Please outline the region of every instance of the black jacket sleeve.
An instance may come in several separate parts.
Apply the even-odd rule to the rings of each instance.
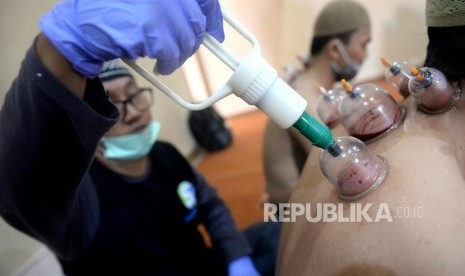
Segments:
[[[177,174],[187,174],[191,178],[196,189],[196,195],[198,210],[198,222],[204,224],[212,241],[213,245],[217,252],[223,255],[224,259],[228,264],[234,260],[240,257],[251,254],[251,247],[243,234],[237,230],[233,219],[227,206],[224,202],[218,195],[215,188],[210,185],[199,172],[195,170],[183,156],[171,144],[157,140],[156,149],[157,160],[161,159],[164,164],[169,164],[172,170],[177,172]]]
[[[87,81],[84,100],[80,100],[64,87],[44,66],[37,55],[34,44],[27,53],[17,77],[6,95],[0,114],[0,214],[6,221],[19,230],[43,242],[61,258],[71,257],[85,247],[95,232],[98,220],[98,201],[91,181],[86,172],[93,159],[98,142],[105,132],[116,122],[118,115],[117,111],[107,98],[100,81],[96,79]]]
[[[228,264],[238,258],[246,255],[250,255],[252,251],[244,235],[238,231],[229,210],[227,206],[219,196],[214,188],[208,184],[204,178],[199,174],[197,172],[196,179],[198,193],[198,197],[200,212],[206,227],[214,246],[217,246],[224,255],[225,259]]]

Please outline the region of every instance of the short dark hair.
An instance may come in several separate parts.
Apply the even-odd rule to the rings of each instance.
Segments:
[[[344,44],[348,44],[350,40],[352,34],[356,32],[356,30],[350,30],[352,31],[345,32],[338,34],[323,36],[313,37],[310,48],[310,56],[318,55],[329,41],[336,38],[340,40]]]
[[[431,67],[439,70],[444,73],[447,78],[457,81],[465,77],[465,26],[459,26],[455,27],[428,27],[428,32],[429,42],[427,48],[427,53],[424,66]]]

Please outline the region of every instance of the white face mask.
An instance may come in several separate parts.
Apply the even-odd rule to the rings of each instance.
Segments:
[[[109,159],[132,160],[138,159],[143,157],[147,155],[156,141],[161,125],[156,121],[152,121],[145,129],[137,133],[119,136],[111,137],[103,137],[101,140],[104,146],[103,154],[105,158]]]
[[[344,79],[348,81],[354,78],[357,74],[361,65],[357,62],[350,58],[345,48],[339,40],[336,40],[336,46],[342,57],[344,61],[347,65],[346,68],[341,68],[336,62],[332,61],[331,64],[331,68],[332,70],[336,80],[339,81],[342,79]]]

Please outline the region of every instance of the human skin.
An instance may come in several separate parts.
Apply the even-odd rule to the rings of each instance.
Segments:
[[[357,202],[363,206],[370,203],[377,206],[384,202],[389,208],[393,221],[382,220],[378,222],[308,222],[304,216],[298,216],[295,223],[283,223],[277,267],[277,275],[462,275],[465,264],[465,237],[462,233],[465,228],[465,178],[465,125],[461,122],[465,121],[465,99],[461,99],[457,106],[445,113],[436,115],[428,115],[414,109],[409,97],[404,104],[408,109],[407,117],[403,124],[393,132],[379,140],[368,145],[371,152],[381,156],[388,162],[388,173],[384,182],[371,194]],[[305,166],[301,180],[291,199],[291,203],[344,203],[338,196],[335,189],[323,176],[318,165],[319,152],[314,152],[310,156]],[[406,206],[414,208],[422,207],[422,217],[400,217],[399,209]],[[339,125],[334,131],[336,136],[347,135]],[[367,212],[373,219],[376,215],[377,207]]]
[[[375,155],[368,157],[356,161],[354,160],[344,166],[338,174],[337,181],[337,185],[340,193],[345,196],[354,196],[363,192],[372,186],[376,181],[380,175],[383,167],[383,160]]]
[[[152,116],[149,109],[143,111],[139,111],[130,104],[127,104],[125,113],[121,110],[119,110],[121,118],[104,136],[114,136],[112,137],[135,133],[143,129],[148,126],[152,119]],[[149,163],[147,156],[134,160],[126,160],[108,159],[103,157],[103,145],[101,142],[96,153],[96,158],[106,167],[118,173],[123,175],[136,177],[144,175],[147,172]],[[103,86],[108,93],[109,100],[113,102],[118,102],[123,101],[133,94],[137,92],[138,86],[133,78],[126,76],[103,82]]]

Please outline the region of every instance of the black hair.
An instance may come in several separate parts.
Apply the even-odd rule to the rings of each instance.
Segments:
[[[313,37],[313,39],[311,43],[310,52],[311,56],[317,55],[317,54],[321,52],[325,45],[331,40],[336,38],[340,40],[344,44],[348,44],[350,40],[351,36],[356,30],[346,32],[342,33],[333,35],[323,36]]]
[[[465,77],[465,26],[458,26],[456,27],[428,27],[428,32],[429,42],[427,48],[427,53],[424,66],[432,67],[441,71],[448,79],[457,81]]]
[[[344,45],[348,44],[353,33],[354,33],[358,30],[352,30],[350,31],[344,32],[342,33],[324,36],[319,36],[313,37],[312,42],[311,40],[309,55],[311,57],[316,55],[320,53],[324,48],[329,41],[336,38],[340,40]],[[310,65],[310,59],[303,65],[307,69]]]

